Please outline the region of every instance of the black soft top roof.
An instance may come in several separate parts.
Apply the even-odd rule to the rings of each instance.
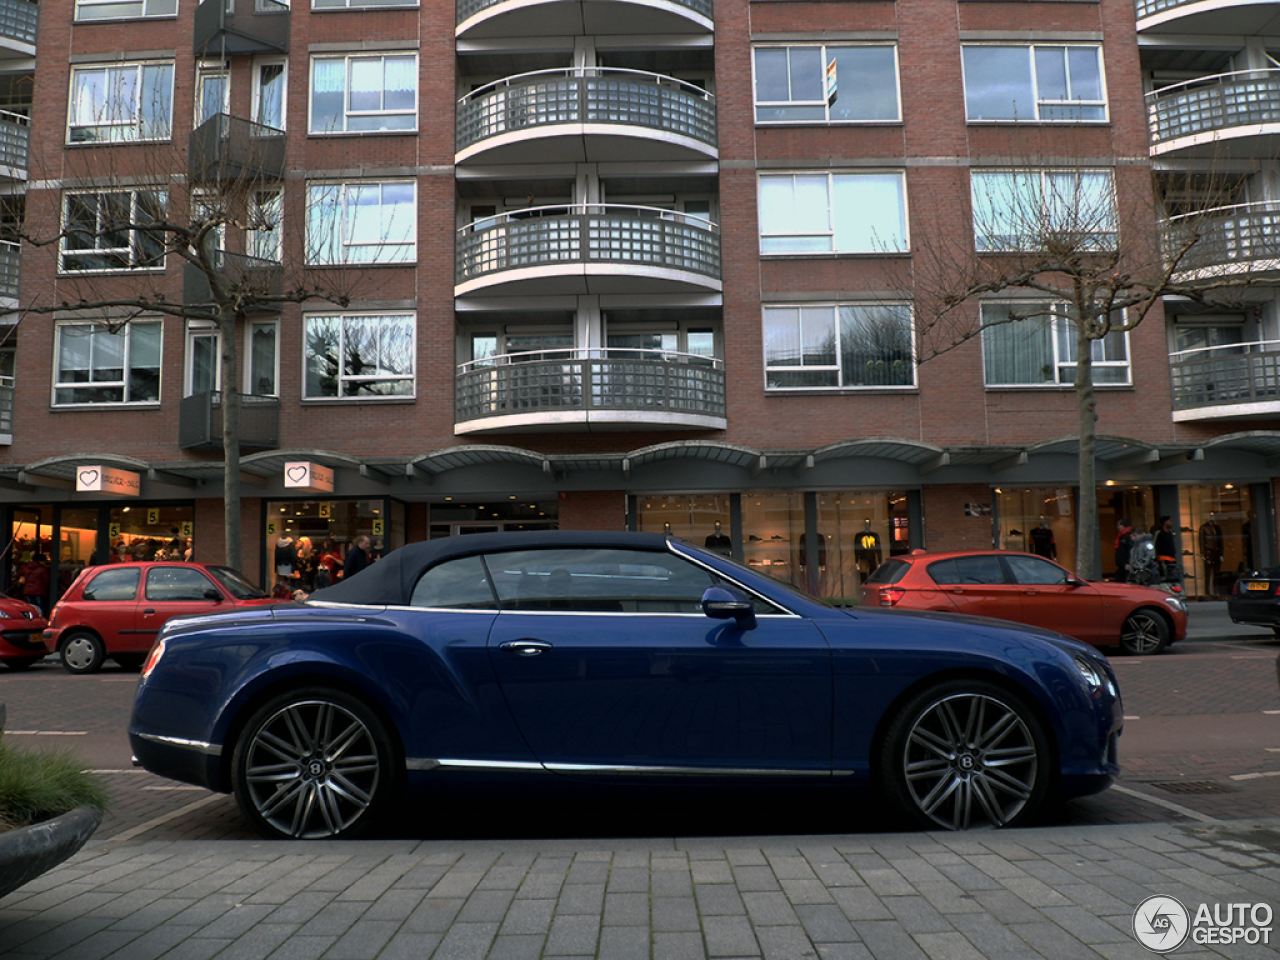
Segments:
[[[635,549],[667,550],[667,538],[660,534],[605,531],[524,531],[516,532],[473,534],[412,543],[393,551],[350,579],[311,593],[310,600],[375,605],[403,605],[407,603],[420,576],[427,568],[447,559],[464,556],[510,550],[564,547],[621,547]]]

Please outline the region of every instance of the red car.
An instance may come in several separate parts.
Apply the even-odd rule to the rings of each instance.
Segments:
[[[1118,645],[1129,654],[1155,654],[1186,635],[1187,615],[1184,600],[1156,588],[1123,583],[1084,581],[1054,562],[1032,554],[990,550],[934,553],[919,550],[887,560],[862,584],[863,605],[972,614],[1020,622],[1064,633],[1097,647]]]
[[[183,562],[139,562],[90,567],[85,569],[55,606],[43,635],[47,650],[58,654],[64,669],[75,674],[96,672],[108,656],[125,667],[141,665],[163,623],[179,614],[207,614],[243,606],[279,603],[230,567]]]
[[[0,658],[10,670],[24,669],[44,658],[48,652],[41,637],[48,623],[39,609],[31,604],[5,596],[0,596]]]

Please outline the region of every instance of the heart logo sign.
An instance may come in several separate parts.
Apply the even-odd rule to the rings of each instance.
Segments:
[[[99,480],[99,472],[97,468],[88,468],[80,471],[78,477],[80,485],[84,487],[92,487]]]
[[[300,483],[307,477],[308,471],[308,466],[299,464],[288,467],[286,471],[286,476],[288,480],[294,483]]]

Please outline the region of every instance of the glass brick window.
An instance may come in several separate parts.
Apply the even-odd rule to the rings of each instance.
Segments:
[[[171,128],[174,66],[172,62],[155,62],[85,66],[72,68],[68,117],[68,141],[72,143],[89,142],[109,142],[170,139]]]
[[[305,399],[350,399],[380,397],[414,397],[415,318],[414,314],[336,314],[305,317]]]
[[[896,45],[890,44],[830,45],[809,44],[756,46],[753,51],[756,122],[761,123],[856,123],[895,122],[901,119]],[[829,78],[834,84],[834,90],[828,87]]]
[[[901,172],[762,174],[759,179],[759,214],[762,254],[809,254],[831,252],[856,253],[895,253],[907,250],[905,177]]]
[[[1060,386],[1074,384],[1076,362],[1076,331],[1066,304],[1046,301],[992,301],[981,304],[982,340],[986,386]],[[1091,341],[1093,380],[1095,384],[1126,385],[1131,382],[1127,331],[1111,331],[1103,339]]]
[[[101,324],[83,323],[61,323],[56,327],[54,405],[110,403],[154,403],[160,398],[161,345],[162,322],[133,320],[116,329]]]
[[[1106,121],[1107,107],[1100,46],[1094,45],[1021,45],[973,44],[962,46],[967,120],[972,121]]]
[[[829,304],[821,305],[775,305],[763,307],[766,381],[767,389],[911,387],[915,385],[912,316],[910,307],[904,304]]]

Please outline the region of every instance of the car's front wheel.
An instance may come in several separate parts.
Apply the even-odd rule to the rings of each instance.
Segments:
[[[275,838],[298,839],[348,838],[364,834],[390,805],[399,778],[388,730],[373,710],[360,700],[337,690],[319,688],[291,691],[268,702],[251,717],[238,740],[233,757],[234,792],[242,812],[263,834]]]
[[[73,674],[86,674],[98,672],[106,658],[106,648],[102,639],[96,635],[85,631],[78,631],[67,637],[59,647],[59,656],[64,669]]]
[[[1169,626],[1160,614],[1149,610],[1137,610],[1128,617],[1122,626],[1120,640],[1123,651],[1131,655],[1151,655],[1160,653],[1168,643]]]
[[[882,777],[889,800],[924,828],[957,830],[985,826],[999,827],[1024,824],[1036,815],[1048,792],[1051,751],[1040,722],[1021,699],[997,685],[978,680],[957,680],[932,688],[915,697],[900,711],[888,729],[881,760]]]

